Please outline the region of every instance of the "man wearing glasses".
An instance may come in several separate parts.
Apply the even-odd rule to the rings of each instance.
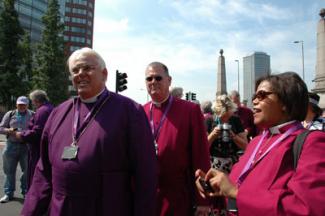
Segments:
[[[159,62],[152,62],[147,67],[145,73],[145,81],[148,93],[152,100],[143,106],[148,118],[154,138],[156,151],[158,162],[158,177],[157,200],[157,206],[156,215],[193,215],[193,206],[200,206],[205,204],[197,195],[194,183],[194,171],[199,167],[206,170],[210,167],[207,137],[204,125],[203,117],[199,105],[171,96],[169,90],[172,78],[169,74],[168,69],[165,65]]]
[[[156,170],[156,162],[152,136],[146,116],[142,106],[123,96],[108,91],[105,85],[108,73],[104,60],[98,53],[89,48],[82,48],[72,53],[68,60],[68,65],[73,84],[79,96],[64,102],[53,111],[48,120],[43,133],[41,145],[41,157],[36,168],[32,185],[27,195],[21,215],[28,216],[51,215],[63,215],[104,216],[108,215],[125,216],[133,215],[152,216],[155,210]]]

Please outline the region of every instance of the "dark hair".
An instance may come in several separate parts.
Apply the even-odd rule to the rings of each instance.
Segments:
[[[147,68],[151,66],[152,67],[161,67],[163,69],[167,76],[169,76],[169,72],[167,66],[164,64],[160,62],[154,62],[150,63],[147,67]]]
[[[282,102],[286,109],[287,114],[289,118],[288,120],[294,120],[303,121],[307,113],[308,105],[308,92],[307,87],[304,81],[294,72],[284,72],[284,73],[273,75],[268,75],[260,78],[256,81],[255,90],[256,91],[261,82],[266,81],[270,83],[272,90],[279,98],[281,102]]]

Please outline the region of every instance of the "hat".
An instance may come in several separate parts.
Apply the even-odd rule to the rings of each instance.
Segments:
[[[319,100],[320,100],[320,96],[315,93],[309,92],[308,95],[309,99],[309,103],[313,104],[314,105],[318,106]]]
[[[21,104],[28,105],[29,103],[29,102],[28,98],[24,96],[20,96],[20,98],[19,96],[16,102],[17,105]]]

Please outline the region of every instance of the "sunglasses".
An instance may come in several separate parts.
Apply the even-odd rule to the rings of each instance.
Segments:
[[[151,76],[144,78],[147,79],[145,80],[149,82],[153,81],[154,78],[157,82],[158,82],[162,80],[164,78],[161,76]]]
[[[260,101],[264,100],[268,95],[274,94],[274,92],[269,92],[261,90],[261,91],[256,92],[258,93],[253,94],[252,101],[255,101],[253,100],[258,99]]]

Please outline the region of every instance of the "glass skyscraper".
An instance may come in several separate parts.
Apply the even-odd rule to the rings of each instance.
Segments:
[[[270,56],[268,55],[264,52],[254,52],[252,55],[244,57],[243,60],[243,83],[244,87],[243,91],[243,95],[242,99],[247,100],[247,104],[250,108],[252,105],[252,101],[251,101],[253,93],[255,92],[255,81],[259,78],[266,75],[270,74],[271,69],[270,68]]]
[[[65,42],[66,54],[69,55],[73,51],[79,48],[84,47],[92,47],[93,33],[94,11],[94,0],[58,0],[60,7],[60,14],[65,27],[64,32],[64,38]],[[39,42],[41,38],[42,31],[44,27],[42,23],[42,18],[46,11],[48,6],[48,0],[16,0],[15,7],[17,11],[19,16],[19,20],[24,30],[30,33],[32,43]],[[3,6],[0,2],[0,12]]]

